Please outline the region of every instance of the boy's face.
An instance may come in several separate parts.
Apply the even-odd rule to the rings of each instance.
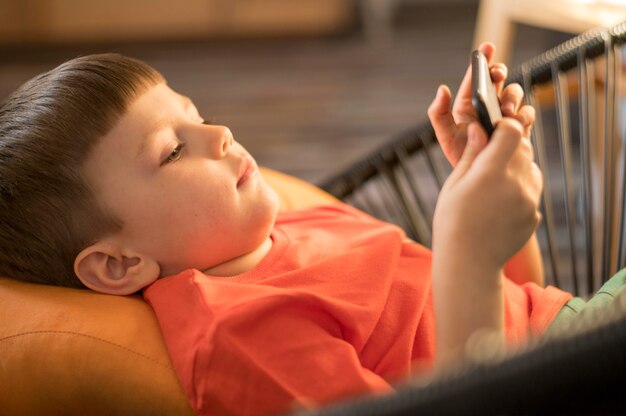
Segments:
[[[89,184],[93,187],[99,201],[123,222],[123,228],[116,236],[127,248],[152,258],[160,265],[160,276],[172,275],[189,268],[206,270],[252,252],[268,239],[278,207],[278,200],[274,192],[259,175],[256,163],[243,147],[234,141],[229,128],[205,124],[192,103],[163,84],[159,84],[137,99],[109,133],[101,139],[87,161],[84,170]]]

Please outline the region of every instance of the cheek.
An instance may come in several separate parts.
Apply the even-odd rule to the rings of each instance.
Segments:
[[[188,202],[189,198],[180,192],[183,188],[167,188],[159,187],[151,190],[148,186],[138,186],[134,192],[129,193],[121,212],[125,230],[132,237],[138,240],[148,242],[152,239],[162,240],[163,238],[174,237],[178,233],[186,228],[187,218],[195,216],[194,207]]]
[[[218,183],[208,184],[207,181],[197,181],[194,183],[188,183],[185,189],[181,189],[176,194],[173,202],[169,208],[169,213],[188,233],[201,232],[205,232],[208,230],[218,229],[236,219],[238,214],[238,206],[237,195],[223,183]]]

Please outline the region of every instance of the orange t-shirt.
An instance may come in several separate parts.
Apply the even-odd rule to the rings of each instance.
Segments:
[[[351,395],[392,391],[392,385],[412,374],[430,370],[434,361],[435,327],[431,290],[431,252],[425,248],[409,241],[398,227],[378,221],[349,206],[337,205],[281,214],[272,233],[273,247],[257,267],[243,274],[231,277],[213,277],[193,269],[159,280],[144,291],[144,297],[153,307],[161,326],[174,366],[192,406],[199,415],[234,414],[241,415],[274,414],[299,407],[331,402]],[[507,338],[512,344],[525,340],[529,334],[542,332],[570,296],[554,287],[541,288],[533,284],[519,286],[505,279],[505,318]]]

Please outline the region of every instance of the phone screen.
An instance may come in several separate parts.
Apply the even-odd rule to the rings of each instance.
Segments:
[[[489,136],[493,133],[496,125],[502,118],[502,114],[500,108],[500,103],[497,94],[496,88],[490,76],[488,64],[486,58],[482,52],[476,50],[472,52],[472,102],[479,119]]]

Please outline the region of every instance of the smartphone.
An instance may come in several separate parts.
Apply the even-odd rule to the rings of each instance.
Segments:
[[[480,122],[490,137],[494,130],[496,125],[502,118],[501,110],[496,88],[490,76],[489,67],[485,56],[480,50],[474,50],[471,55],[472,77],[472,103],[476,112]]]

